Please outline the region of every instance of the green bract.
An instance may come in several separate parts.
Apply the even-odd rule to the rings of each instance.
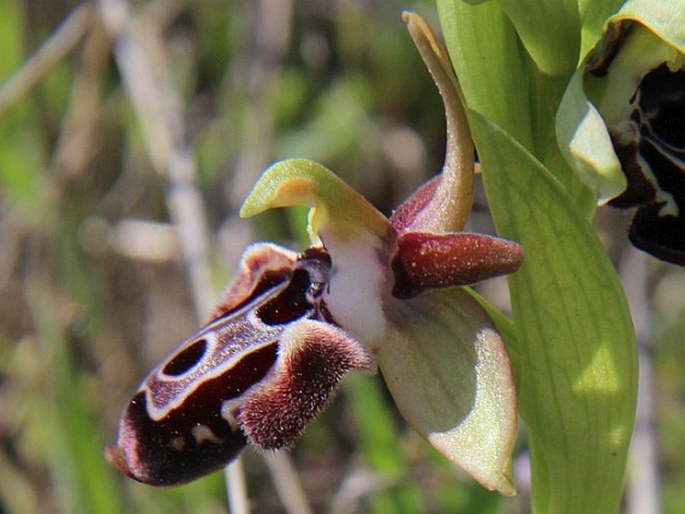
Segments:
[[[598,41],[608,16],[621,5],[615,1],[509,2],[505,0],[475,3],[458,0],[437,0],[440,19],[450,56],[459,77],[460,89],[480,162],[489,203],[498,232],[522,243],[527,258],[519,273],[509,278],[514,325],[502,321],[502,332],[511,331],[516,346],[510,352],[516,379],[521,416],[528,425],[531,458],[533,511],[537,513],[617,513],[623,489],[627,452],[633,425],[636,405],[637,363],[635,339],[627,304],[618,276],[588,221],[594,213],[596,198],[619,193],[626,186],[601,116],[584,96],[582,78],[575,71]]]

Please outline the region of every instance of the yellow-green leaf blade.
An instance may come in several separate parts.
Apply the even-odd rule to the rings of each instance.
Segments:
[[[575,68],[577,63],[580,44],[580,23],[579,6],[577,0],[501,0],[502,7],[515,27],[526,49],[538,67],[544,74],[558,76],[569,75]]]
[[[476,111],[469,114],[482,165],[488,198],[499,233],[523,244],[527,258],[520,271],[509,278],[514,322],[519,336],[515,367],[520,372],[518,385],[521,414],[530,427],[534,512],[607,514],[618,510],[623,484],[627,450],[634,420],[637,375],[635,337],[622,287],[603,247],[572,200],[539,162],[491,121]]]

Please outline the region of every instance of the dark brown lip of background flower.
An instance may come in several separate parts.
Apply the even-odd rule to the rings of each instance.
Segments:
[[[629,238],[634,246],[662,260],[680,265],[685,265],[685,136],[682,127],[685,120],[685,70],[671,71],[664,62],[646,74],[630,100],[632,110],[629,122],[618,127],[609,127],[612,143],[628,182],[627,190],[609,202],[614,207],[624,209],[638,207],[629,231]],[[589,72],[600,78],[610,72],[611,63],[620,50],[627,31],[620,29],[608,37],[608,43],[602,50],[603,56],[589,65]],[[678,209],[677,215],[661,213],[666,202],[661,199],[664,194],[671,196]]]

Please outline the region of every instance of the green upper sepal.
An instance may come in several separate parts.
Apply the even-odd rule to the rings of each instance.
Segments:
[[[314,242],[318,236],[330,233],[342,238],[351,237],[365,231],[367,235],[385,239],[391,237],[392,229],[387,219],[358,193],[328,169],[321,165],[306,159],[290,159],[275,163],[263,173],[241,208],[240,217],[250,217],[273,208],[300,206],[311,207],[308,231]]]

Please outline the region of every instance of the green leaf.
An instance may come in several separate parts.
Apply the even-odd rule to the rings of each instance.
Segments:
[[[571,74],[577,65],[580,45],[580,24],[578,0],[501,0],[502,8],[515,27],[526,49],[540,70],[547,75],[562,76]]]
[[[506,132],[516,135],[516,139],[527,148],[533,148],[533,140],[531,110],[527,93],[529,82],[528,74],[530,66],[529,59],[522,48],[515,30],[498,2],[491,1],[478,5],[470,5],[458,0],[437,0],[438,11],[446,44],[462,90],[465,107],[481,112],[497,122]]]
[[[608,16],[613,13],[620,7],[624,0],[579,0],[579,6],[582,23],[581,32],[581,47],[579,57],[579,63],[583,61],[589,52],[601,38]]]
[[[526,256],[522,270],[509,278],[514,323],[517,331],[517,352],[511,355],[518,372],[520,413],[529,426],[533,478],[532,491],[534,512],[562,514],[568,513],[605,514],[618,511],[623,485],[627,450],[631,435],[636,405],[637,363],[635,338],[625,297],[617,275],[602,245],[575,204],[543,165],[492,121],[478,112],[469,112],[471,126],[481,160],[487,194],[498,232],[523,244]]]
[[[569,75],[600,38],[607,18],[620,7],[624,0],[527,0],[521,1],[513,0],[501,0],[502,7],[515,27],[526,49],[543,73],[554,75]],[[486,0],[462,0],[469,4],[479,4]]]
[[[466,108],[479,112],[495,122],[510,136],[536,156],[555,176],[588,216],[594,211],[594,199],[567,163],[559,147],[554,129],[555,117],[566,87],[568,75],[554,76],[543,73],[523,48],[523,43],[499,2],[490,2],[479,5],[470,5],[458,0],[438,0],[439,15],[449,53],[457,75]],[[573,66],[569,71],[569,76],[575,66],[578,51],[571,49],[573,56]]]

